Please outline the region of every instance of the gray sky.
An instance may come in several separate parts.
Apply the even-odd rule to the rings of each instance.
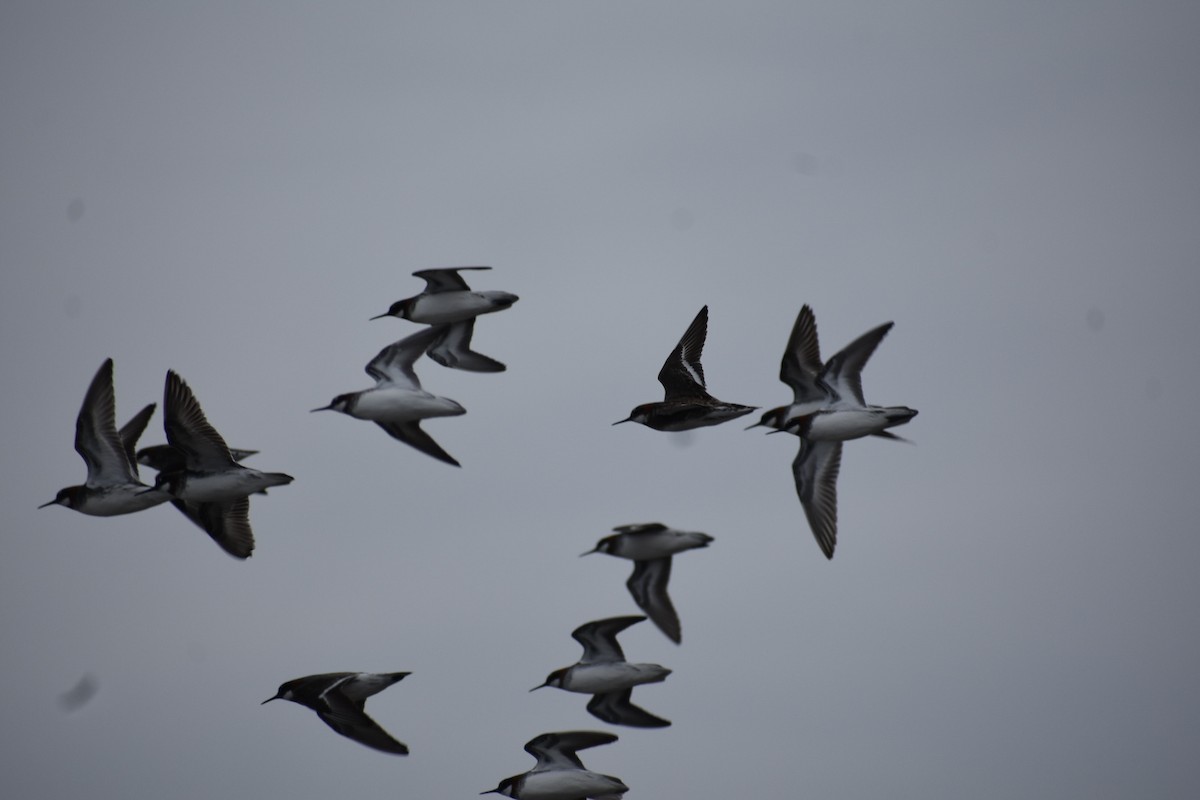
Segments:
[[[637,798],[1106,798],[1191,796],[1200,780],[1198,461],[1200,182],[1198,11],[1188,3],[694,3],[186,4],[6,2],[0,10],[0,346],[7,378],[0,398],[6,455],[0,490],[0,774],[11,797],[469,797],[532,765],[521,744],[547,729],[613,729],[621,741],[584,754],[589,768],[623,777]],[[886,319],[897,323],[863,374],[868,401],[919,408],[905,444],[850,442],[842,463],[838,557],[826,563],[811,536],[791,484],[795,439],[742,431],[741,421],[679,437],[612,422],[661,395],[656,371],[701,305],[711,307],[704,367],[716,397],[766,407],[787,401],[778,361],[797,310],[812,303],[826,355]],[[238,564],[169,506],[107,520],[36,506],[85,475],[71,442],[76,412],[95,369],[114,357],[119,421],[160,397],[167,368],[181,372],[231,446],[261,449],[251,464],[297,478],[252,503],[257,553]],[[361,369],[381,347],[418,329],[407,321],[366,319],[422,288],[414,269],[490,263],[471,285],[520,294],[514,308],[478,321],[476,348],[510,365],[503,375],[466,374],[418,362],[425,388],[460,401],[469,413],[424,426],[464,467],[451,468],[387,438],[374,424],[307,410],[371,383]],[[678,648],[646,623],[621,636],[628,657],[673,668],[667,683],[637,689],[635,701],[675,723],[665,730],[614,729],[585,713],[585,696],[527,689],[580,655],[569,631],[586,620],[637,611],[625,589],[628,562],[580,554],[616,524],[654,520],[714,535],[713,546],[678,557],[671,586],[685,632]],[[413,672],[367,707],[413,754],[395,759],[341,739],[299,705],[259,705],[284,680],[314,672],[358,670]],[[97,694],[70,714],[57,700],[88,674]],[[164,440],[157,414],[142,443]]]

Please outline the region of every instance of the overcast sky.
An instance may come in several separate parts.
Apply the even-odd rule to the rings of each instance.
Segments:
[[[1200,536],[1200,432],[1192,402],[1200,393],[1200,93],[1199,12],[1191,3],[128,3],[38,2],[0,5],[0,407],[5,457],[0,492],[0,780],[9,797],[169,798],[468,798],[533,765],[521,745],[544,730],[611,729],[621,740],[582,754],[588,767],[623,778],[634,798],[1189,798],[1200,783]],[[897,323],[863,372],[867,401],[919,408],[902,444],[865,439],[844,448],[837,557],[826,562],[808,529],[791,478],[796,439],[742,431],[744,420],[677,436],[613,422],[662,395],[656,372],[701,305],[711,309],[704,368],[717,398],[770,408],[791,398],[777,378],[782,349],[801,304],[813,305],[825,356],[885,320]],[[258,550],[246,563],[232,560],[170,506],[104,520],[41,504],[86,474],[71,441],[87,383],[105,358],[114,358],[119,423],[161,396],[165,371],[178,370],[231,446],[261,450],[248,464],[296,476],[251,505]],[[462,403],[468,414],[423,425],[464,466],[457,470],[392,440],[373,424],[309,410],[372,383],[362,368],[382,347],[419,327],[373,316],[424,287],[411,271],[465,263],[495,267],[467,276],[473,287],[518,293],[517,305],[477,322],[475,348],[508,364],[505,374],[469,374],[418,361],[424,387]],[[677,647],[646,622],[621,635],[627,657],[672,668],[667,682],[635,689],[634,701],[674,723],[661,731],[613,728],[585,713],[586,696],[530,688],[581,654],[569,631],[589,619],[637,612],[624,586],[630,563],[602,555],[577,558],[615,525],[654,521],[713,535],[713,546],[677,556],[670,589],[684,627]],[[413,673],[368,703],[368,713],[413,751],[398,759],[344,740],[296,704],[258,705],[291,677],[342,669]],[[58,700],[87,674],[96,695],[73,712]],[[141,443],[164,441],[159,413]]]

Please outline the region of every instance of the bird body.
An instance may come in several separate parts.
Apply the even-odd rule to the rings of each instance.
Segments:
[[[755,407],[719,401],[707,392],[701,357],[706,338],[708,310],[705,305],[698,313],[679,342],[664,363],[658,375],[658,380],[664,388],[664,401],[644,404],[634,408],[629,417],[612,424],[633,421],[659,431],[682,431],[719,424],[752,412]]]
[[[640,727],[662,727],[670,725],[669,721],[658,717],[633,704],[631,700],[632,688],[640,684],[663,681],[672,671],[657,664],[632,664],[626,661],[616,637],[623,630],[646,619],[642,616],[625,616],[601,619],[583,624],[572,632],[572,636],[585,650],[577,664],[550,672],[545,682],[532,690],[549,686],[573,692],[593,694],[586,710],[608,723]]]
[[[53,500],[40,506],[61,505],[91,516],[112,516],[133,513],[162,503],[169,499],[167,494],[153,489],[140,481],[133,448],[154,409],[154,404],[144,407],[125,428],[125,438],[118,432],[115,422],[115,397],[113,381],[113,359],[104,360],[90,384],[76,419],[75,448],[87,465],[87,478],[84,484],[61,489]],[[125,441],[131,439],[133,444],[126,446]]]
[[[520,800],[613,800],[618,800],[629,789],[620,779],[587,770],[577,755],[578,750],[615,742],[618,737],[613,734],[591,731],[566,731],[541,734],[527,742],[524,749],[538,760],[535,767],[527,772],[504,779],[495,789],[485,791],[480,794],[494,793]]]
[[[837,485],[842,453],[842,442],[867,436],[901,440],[886,429],[908,422],[917,412],[909,408],[870,406],[865,402],[860,373],[879,344],[893,326],[892,321],[878,326],[853,341],[825,362],[821,363],[815,316],[807,303],[799,311],[781,361],[780,380],[793,389],[793,403],[765,411],[759,422],[750,427],[764,426],[798,435],[801,439],[799,450],[792,463],[793,478],[797,494],[815,539],[826,557],[832,560],[837,538]]]
[[[456,466],[460,464],[437,444],[420,426],[421,420],[433,417],[465,415],[466,410],[454,400],[433,395],[422,388],[413,368],[414,363],[445,331],[431,326],[385,347],[366,366],[366,372],[377,381],[375,386],[361,391],[339,395],[327,406],[312,411],[334,410],[356,418],[375,422],[391,436],[437,459]]]
[[[409,672],[378,673],[360,672],[334,672],[307,676],[285,682],[273,697],[264,700],[262,704],[278,699],[288,700],[312,709],[327,725],[340,734],[370,748],[398,755],[407,755],[409,751],[406,745],[396,740],[365,713],[364,705],[367,698],[382,691],[410,674]]]
[[[891,407],[871,406],[867,407],[829,408],[790,418],[783,429],[811,442],[840,442],[877,434],[889,428],[906,423],[918,414],[916,410],[903,406]]]
[[[681,642],[681,627],[678,615],[667,592],[673,555],[691,549],[707,547],[714,538],[704,533],[675,530],[660,523],[648,523],[614,527],[616,533],[601,539],[594,548],[581,555],[599,552],[634,561],[634,569],[626,585],[636,603],[665,635],[677,644]]]

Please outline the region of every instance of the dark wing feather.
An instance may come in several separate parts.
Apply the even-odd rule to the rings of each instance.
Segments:
[[[175,371],[168,371],[164,391],[164,426],[169,443],[183,454],[188,468],[220,471],[229,468],[235,463],[224,440],[208,421],[201,407],[187,383]]]
[[[475,372],[501,372],[506,370],[506,365],[494,359],[470,349],[475,319],[471,319],[446,325],[443,334],[428,348],[427,353],[431,359],[445,367]]]
[[[354,704],[335,690],[325,693],[323,707],[317,709],[318,716],[335,731],[342,735],[368,747],[385,752],[400,755],[407,755],[409,751],[406,745],[391,736],[362,710],[361,704]]]
[[[635,561],[635,567],[626,585],[636,603],[665,635],[677,644],[681,642],[681,629],[678,616],[667,592],[667,586],[671,570],[671,556],[656,559]]]
[[[667,526],[661,523],[643,523],[618,526],[612,528],[615,532],[634,535],[656,533],[666,530]]]
[[[443,335],[443,326],[429,326],[383,348],[365,367],[366,373],[379,383],[387,382],[418,390],[421,386],[413,368],[414,362]]]
[[[152,403],[146,406],[127,422],[118,432],[119,437],[133,473],[138,476],[138,463],[136,451],[136,443],[144,431],[157,405]]]
[[[798,314],[781,361],[780,380],[794,390],[794,404],[823,400],[826,394],[817,381],[823,367],[821,360],[815,317],[810,307],[805,303]]]
[[[658,380],[664,387],[666,399],[685,397],[708,398],[701,359],[706,337],[708,310],[705,305],[696,316],[679,342],[664,363],[658,375]]]
[[[820,381],[840,397],[848,395],[860,406],[865,405],[861,381],[861,371],[878,345],[891,329],[894,323],[888,322],[869,331],[856,339],[833,356],[822,369]]]
[[[491,266],[466,266],[462,267],[439,268],[414,271],[413,276],[426,280],[426,286],[424,293],[431,294],[452,291],[471,291],[464,278],[457,273],[461,270],[490,270]]]
[[[113,387],[113,361],[110,357],[101,365],[89,386],[77,418],[75,442],[75,448],[87,465],[87,486],[136,482],[137,478],[115,425],[115,399]]]
[[[246,559],[253,553],[255,543],[248,516],[249,510],[249,498],[244,496],[228,502],[193,503],[177,499],[171,500],[172,504],[190,520],[202,529],[228,554],[239,559]]]
[[[442,449],[420,426],[420,420],[411,422],[397,423],[377,422],[390,436],[411,446],[432,457],[455,466],[460,466],[459,462]]]
[[[586,769],[576,753],[580,750],[615,742],[618,738],[615,734],[592,731],[566,731],[544,733],[528,741],[524,747],[525,751],[537,759],[534,771],[549,769]]]
[[[632,688],[594,695],[587,705],[587,710],[594,716],[608,723],[633,727],[654,728],[670,726],[670,722],[654,715],[631,702]]]
[[[842,442],[812,442],[802,439],[800,449],[793,463],[793,472],[797,493],[814,536],[822,551],[829,560],[833,557],[837,535],[837,480],[840,469]]]
[[[572,632],[572,637],[583,646],[584,653],[579,663],[619,662],[625,660],[623,652],[616,638],[617,634],[634,624],[644,621],[645,616],[633,615],[607,618],[586,623],[580,626]]]

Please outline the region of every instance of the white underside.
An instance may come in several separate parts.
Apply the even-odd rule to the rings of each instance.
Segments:
[[[573,667],[569,675],[568,685],[563,687],[569,691],[590,694],[618,691],[642,684],[664,680],[671,671],[657,664],[640,663],[614,662],[600,664],[578,665]]]
[[[433,395],[422,390],[416,390],[387,386],[366,391],[359,397],[351,413],[356,418],[380,422],[409,422],[432,417],[463,415],[466,411],[453,400]]]
[[[488,292],[445,292],[421,296],[414,304],[408,315],[410,321],[436,325],[468,320],[482,314],[500,310],[510,304],[506,301],[513,296],[503,292]]]
[[[891,425],[884,409],[834,409],[817,414],[813,419],[809,430],[804,437],[814,441],[844,441],[863,437],[882,431]]]
[[[223,501],[249,495],[270,487],[287,483],[255,470],[244,469],[231,472],[200,476],[196,475],[188,475],[182,494],[178,495],[180,499],[198,503]]]
[[[591,797],[609,795],[618,795],[628,790],[623,784],[606,776],[586,770],[570,769],[563,769],[529,773],[525,776],[520,796],[521,800],[576,800],[581,797]]]

